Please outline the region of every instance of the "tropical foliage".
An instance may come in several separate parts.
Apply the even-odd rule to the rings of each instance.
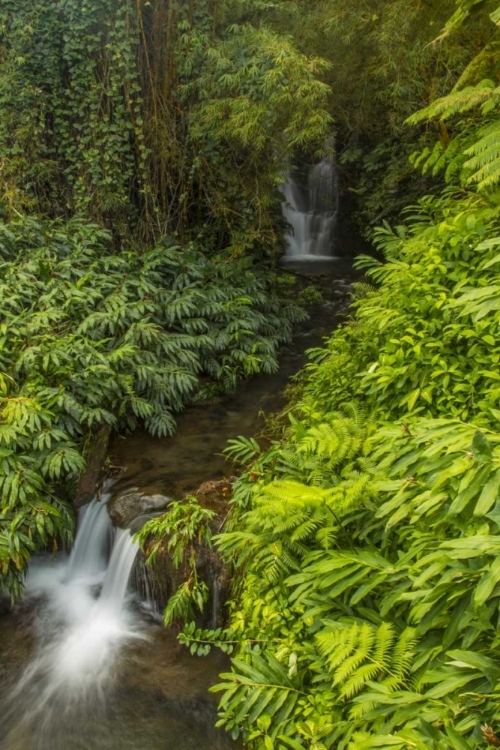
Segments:
[[[494,1],[477,4],[461,25],[454,23],[440,41],[435,41],[456,7],[454,0],[383,0],[350,0],[346,3],[338,0],[298,0],[293,3],[273,3],[274,22],[276,27],[293,35],[301,51],[320,55],[330,63],[322,78],[331,86],[330,109],[334,116],[337,158],[343,183],[347,194],[344,199],[357,216],[361,232],[370,239],[374,227],[385,219],[395,220],[403,207],[416,200],[426,191],[439,191],[443,184],[440,174],[434,175],[430,170],[423,176],[409,166],[408,159],[411,153],[424,148],[433,149],[437,137],[445,148],[450,137],[444,124],[436,121],[410,130],[404,124],[406,119],[435,100],[448,94],[458,84],[464,70],[478,54],[488,61],[488,49],[495,49],[496,31],[487,14],[496,6]],[[473,83],[493,74],[483,66],[483,71]]]
[[[149,239],[175,232],[181,241],[202,235],[206,249],[229,245],[235,253],[274,253],[282,247],[282,224],[279,219],[279,188],[287,161],[325,149],[325,140],[332,142],[335,127],[342,174],[352,192],[364,234],[429,187],[441,184],[427,173],[425,179],[409,168],[407,158],[417,145],[402,123],[419,108],[448,93],[472,58],[481,51],[483,61],[467,84],[495,77],[487,67],[496,53],[495,29],[486,11],[493,1],[464,8],[439,44],[432,44],[455,7],[453,0],[406,2],[402,0],[350,0],[348,6],[335,0],[208,0],[184,2],[158,0],[155,4],[101,0],[61,2],[4,2],[0,13],[0,156],[2,160],[3,210],[10,217],[18,210],[40,211],[55,216],[84,213],[112,228],[116,237],[134,236]],[[422,127],[417,134],[418,142],[432,150],[435,129]],[[440,139],[445,147],[449,136],[439,124]]]
[[[500,594],[499,550],[500,445],[496,332],[499,312],[497,210],[476,194],[457,202],[455,195],[426,201],[422,211],[397,233],[381,232],[378,239],[388,258],[384,266],[364,260],[378,288],[360,285],[355,317],[333,334],[326,349],[313,352],[302,394],[285,435],[264,452],[247,440],[233,441],[227,452],[251,467],[235,484],[233,526],[215,540],[220,552],[233,569],[237,583],[228,632],[213,632],[214,643],[238,644],[231,671],[222,675],[219,723],[257,748],[381,748],[470,749],[482,747],[499,727],[498,598]],[[182,641],[204,652],[212,634],[187,626]]]
[[[34,5],[28,0],[2,3],[0,14],[0,157],[2,161],[3,209],[8,218],[23,209],[53,216],[83,214],[111,227],[116,239],[126,239],[129,233],[147,241],[173,232],[182,241],[201,237],[207,251],[226,246],[239,255],[252,249],[270,255],[282,246],[282,234],[271,219],[279,212],[279,190],[284,162],[297,146],[320,149],[331,128],[331,117],[325,108],[329,87],[319,79],[326,63],[298,52],[293,42],[260,22],[264,4],[259,0],[224,0],[180,3],[169,0],[143,3],[117,0],[41,0]]]
[[[101,425],[131,429],[140,422],[155,435],[173,434],[176,414],[188,401],[213,393],[214,386],[226,391],[240,378],[260,371],[271,372],[277,368],[276,354],[279,344],[290,339],[293,323],[305,316],[301,309],[272,292],[272,278],[267,270],[252,269],[250,262],[229,262],[210,260],[194,247],[182,249],[166,241],[147,251],[110,254],[111,235],[99,227],[75,220],[67,224],[23,220],[0,226],[0,376],[1,396],[0,427],[1,472],[0,557],[4,581],[12,590],[31,553],[50,538],[71,532],[67,507],[62,507],[56,487],[76,478],[84,466],[80,447]]]
[[[231,668],[221,676],[220,725],[258,750],[450,750],[500,746],[500,608],[500,347],[499,54],[499,0],[418,1],[339,0],[216,0],[131,3],[114,0],[6,1],[0,12],[0,175],[6,224],[0,226],[0,570],[3,585],[16,594],[30,553],[70,533],[71,519],[64,492],[83,469],[82,445],[102,425],[124,430],[142,422],[157,436],[173,432],[176,414],[188,401],[231,386],[241,376],[276,368],[276,351],[303,313],[275,292],[276,278],[252,262],[283,247],[279,185],[289,164],[332,150],[332,117],[338,122],[339,161],[369,228],[413,201],[398,225],[383,224],[374,235],[380,257],[357,260],[367,279],[354,285],[352,314],[321,349],[312,350],[287,426],[264,451],[254,439],[233,440],[226,451],[243,469],[224,531],[212,538],[213,514],[191,499],[173,504],[169,513],[147,525],[140,535],[152,558],[165,549],[185,578],[167,606],[166,623],[191,618],[180,638],[194,653],[205,654],[213,644],[232,654]],[[227,627],[203,631],[193,620],[207,599],[207,589],[197,575],[196,549],[213,543],[235,577]],[[69,220],[25,219],[24,212]]]
[[[181,570],[181,583],[171,595],[164,613],[164,621],[167,626],[175,622],[188,620],[194,617],[197,612],[202,612],[207,601],[209,592],[207,584],[198,574],[198,555],[201,546],[210,547],[212,536],[211,524],[216,517],[215,511],[201,507],[195,496],[189,496],[183,501],[174,501],[169,507],[168,512],[158,520],[154,519],[147,522],[136,537],[145,550],[147,565],[153,566],[160,552],[170,558],[174,568]]]
[[[204,654],[210,641],[234,652],[230,670],[221,675],[220,724],[258,750],[366,750],[370,749],[469,750],[500,745],[498,608],[500,593],[500,425],[499,394],[500,237],[496,137],[491,115],[496,105],[494,87],[487,83],[485,96],[461,87],[414,118],[459,116],[448,151],[440,146],[445,161],[462,160],[445,175],[450,185],[436,197],[425,197],[407,211],[403,222],[393,230],[387,223],[374,236],[383,260],[358,259],[367,279],[354,285],[353,314],[330,338],[325,348],[313,350],[302,378],[302,388],[284,432],[263,452],[255,441],[240,439],[229,444],[227,453],[247,470],[235,484],[232,517],[226,530],[214,540],[220,554],[233,569],[236,582],[227,630],[203,631],[187,624],[181,641]],[[462,3],[444,34],[466,20],[476,3]],[[464,155],[456,143],[480,144]],[[481,155],[482,164],[471,163],[471,154]]]

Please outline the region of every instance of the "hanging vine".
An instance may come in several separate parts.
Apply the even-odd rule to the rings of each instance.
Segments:
[[[172,233],[184,242],[201,236],[211,250],[229,247],[238,254],[259,245],[270,250],[280,240],[272,216],[279,203],[278,189],[285,156],[297,145],[319,146],[330,130],[330,118],[324,106],[329,89],[319,81],[323,64],[297,52],[291,41],[260,27],[252,14],[259,3],[212,0],[193,2],[134,0],[40,0],[34,8],[30,0],[5,1],[0,12],[0,178],[4,185],[3,212],[7,217],[18,211],[33,211],[54,217],[77,214],[96,219],[122,238],[133,232],[141,241]],[[298,95],[289,99],[286,81],[291,81]]]
[[[8,31],[3,49],[3,67],[1,108],[10,115],[0,140],[2,161],[14,181],[13,198],[24,188],[21,203],[49,213],[72,212],[90,215],[106,223],[130,221],[131,203],[137,213],[147,193],[147,150],[144,144],[141,89],[136,64],[136,19],[131,7],[116,0],[73,0],[55,5],[45,0],[33,10],[29,1],[4,9],[2,21]]]

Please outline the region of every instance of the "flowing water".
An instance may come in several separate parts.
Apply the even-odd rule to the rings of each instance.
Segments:
[[[68,580],[82,578],[91,580],[105,572],[107,565],[107,548],[111,541],[112,533],[112,527],[106,507],[106,503],[110,496],[109,487],[105,487],[100,503],[96,499],[80,511],[80,527],[78,531],[78,538],[70,555],[65,574]]]
[[[330,159],[325,159],[309,169],[305,179],[303,174],[291,172],[282,190],[285,197],[283,212],[292,229],[291,233],[287,237],[287,248],[284,261],[323,261],[335,256],[335,234],[339,210],[339,185],[337,169]]]
[[[126,750],[159,750],[165,748],[180,750],[212,750],[232,747],[233,742],[213,729],[214,711],[206,697],[207,686],[214,681],[220,662],[217,657],[209,663],[209,681],[196,675],[193,684],[179,688],[179,664],[186,661],[163,629],[143,617],[126,591],[138,548],[128,530],[118,529],[113,535],[106,507],[107,492],[100,501],[96,499],[82,511],[74,548],[68,559],[41,559],[33,561],[26,587],[28,603],[7,620],[7,628],[3,627],[1,685],[0,742],[1,750]],[[185,684],[193,672],[193,660],[189,660],[183,675]]]
[[[27,601],[0,619],[0,750],[223,750],[238,747],[226,734],[214,728],[216,698],[207,692],[227,665],[225,656],[215,653],[201,660],[193,657],[176,643],[174,634],[143,614],[127,588],[138,548],[127,530],[112,530],[106,506],[110,493],[107,487],[101,497],[82,510],[75,545],[69,557],[42,558],[32,563],[27,584]],[[284,350],[279,374],[256,377],[241,386],[234,395],[188,409],[180,417],[176,437],[156,440],[139,432],[127,438],[116,439],[113,448],[115,462],[127,468],[114,489],[135,486],[177,497],[197,487],[202,481],[230,474],[231,469],[221,453],[228,439],[240,434],[257,435],[262,425],[262,412],[270,412],[284,404],[283,389],[290,375],[302,367],[305,349],[321,344],[322,337],[330,332],[346,300],[347,281],[340,279],[329,283],[330,299],[318,308],[310,323],[299,331],[292,345]],[[218,581],[214,580],[212,622],[218,621]]]

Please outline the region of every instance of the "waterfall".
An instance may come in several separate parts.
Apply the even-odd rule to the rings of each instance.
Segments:
[[[282,190],[285,197],[283,213],[292,228],[292,232],[287,238],[287,249],[284,260],[324,260],[333,256],[335,233],[339,207],[338,173],[330,159],[326,158],[309,169],[306,178],[299,173],[291,172]]]
[[[91,580],[105,573],[107,563],[106,559],[112,533],[112,525],[107,510],[106,504],[111,494],[107,492],[100,501],[95,498],[88,506],[84,506],[80,512],[81,524],[78,530],[73,549],[70,555],[66,571],[66,579],[70,581],[76,579]]]
[[[131,584],[134,591],[137,595],[142,609],[153,619],[158,621],[162,621],[163,610],[171,593],[170,588],[170,583],[166,577],[159,580],[150,566],[146,564],[144,556],[139,555],[133,568],[132,579]]]
[[[11,694],[13,724],[34,727],[48,734],[61,715],[70,716],[73,710],[82,710],[82,702],[87,708],[101,705],[106,687],[115,675],[121,646],[132,639],[144,638],[140,622],[127,605],[127,588],[138,546],[128,530],[119,529],[114,538],[109,562],[106,567],[106,554],[109,550],[111,526],[107,511],[106,496],[100,501],[95,499],[81,511],[80,522],[73,550],[68,560],[51,563],[43,559],[32,565],[26,586],[27,594],[36,596],[35,624],[38,635],[38,643],[33,658]]]
[[[99,601],[99,605],[119,611],[124,600],[132,568],[139,548],[137,542],[134,541],[128,529],[118,529],[113,547],[111,557],[104,581]]]

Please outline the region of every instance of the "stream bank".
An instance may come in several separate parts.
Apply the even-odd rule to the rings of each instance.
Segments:
[[[189,406],[177,418],[177,432],[173,437],[156,438],[140,429],[127,436],[114,436],[110,448],[112,465],[122,470],[113,489],[116,494],[137,487],[144,493],[165,495],[177,499],[194,490],[206,481],[222,479],[233,469],[222,453],[229,439],[239,436],[258,437],[264,428],[265,416],[282,409],[286,403],[284,390],[290,378],[301,369],[307,360],[306,350],[321,345],[345,313],[350,289],[350,279],[345,268],[343,276],[329,279],[324,294],[324,300],[309,311],[310,318],[298,328],[291,343],[281,349],[278,372],[270,375],[257,375],[245,381],[231,394]]]

